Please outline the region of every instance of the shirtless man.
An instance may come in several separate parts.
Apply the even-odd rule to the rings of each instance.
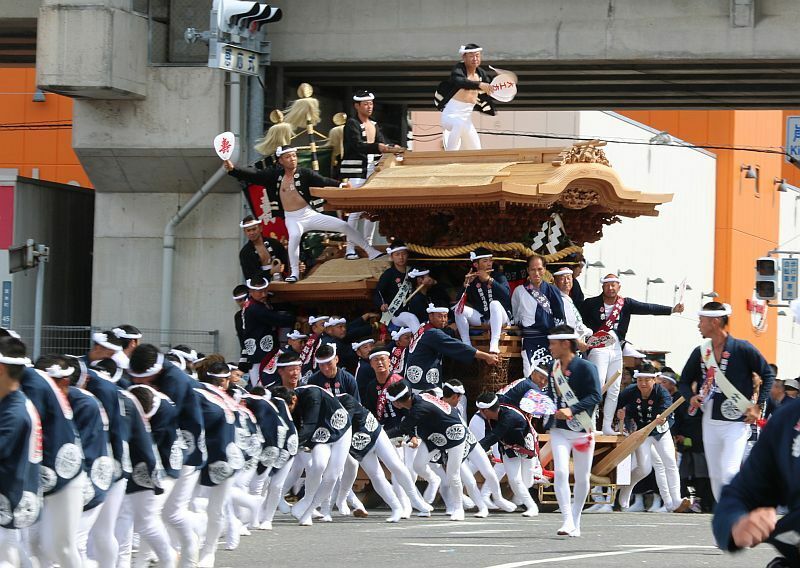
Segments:
[[[439,85],[435,97],[437,107],[442,113],[441,125],[444,130],[444,150],[455,150],[464,149],[468,150],[481,149],[480,139],[471,119],[472,110],[476,107],[482,112],[492,115],[496,113],[489,98],[491,77],[488,72],[480,67],[482,52],[482,47],[471,43],[460,47],[459,51],[462,61],[453,68],[449,80]]]
[[[300,272],[299,252],[302,235],[310,231],[323,231],[344,233],[366,252],[370,260],[382,256],[381,252],[368,245],[363,236],[345,222],[335,217],[321,214],[314,209],[322,202],[311,195],[310,187],[339,186],[339,181],[324,177],[307,168],[298,168],[297,151],[291,147],[280,147],[275,151],[279,166],[260,170],[247,170],[236,168],[230,160],[224,161],[224,166],[230,175],[238,179],[263,186],[267,190],[275,215],[284,217],[289,239],[288,254],[291,273],[286,279],[287,284],[297,282]]]

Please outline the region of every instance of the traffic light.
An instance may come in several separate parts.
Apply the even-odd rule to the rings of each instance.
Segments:
[[[264,24],[279,21],[282,17],[282,12],[279,8],[253,1],[233,0],[218,0],[217,13],[217,28],[221,32],[237,35],[247,35],[252,32],[257,33]]]
[[[778,298],[779,292],[778,259],[769,257],[759,257],[756,262],[756,282],[755,289],[757,298],[763,300],[774,300]]]

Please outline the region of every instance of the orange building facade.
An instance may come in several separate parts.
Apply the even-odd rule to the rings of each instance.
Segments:
[[[71,125],[73,101],[67,97],[46,93],[44,102],[34,102],[33,97],[37,89],[35,67],[10,67],[0,69],[0,157],[0,169],[17,169],[20,176],[33,177],[53,182],[77,184],[83,187],[92,187],[89,180],[72,148],[72,126],[57,128],[48,125],[61,124]],[[9,125],[20,125],[20,128],[9,128]]]
[[[747,310],[753,293],[755,259],[764,255],[778,244],[780,213],[780,197],[774,180],[782,178],[795,185],[800,179],[800,170],[787,163],[782,155],[736,149],[709,148],[717,157],[717,175],[715,229],[714,284],[720,301],[730,303],[734,311],[730,329],[734,336],[749,340],[757,346],[769,361],[776,360],[777,331],[776,310],[768,310],[766,330],[760,334],[755,331]],[[705,146],[770,148],[780,151],[785,143],[785,117],[798,112],[775,110],[706,110],[691,111],[622,111],[624,115],[658,130],[664,131],[691,144]],[[758,180],[747,179],[743,167],[752,166],[758,173]],[[684,251],[689,256],[693,251]]]

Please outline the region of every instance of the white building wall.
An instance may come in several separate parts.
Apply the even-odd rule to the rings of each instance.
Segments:
[[[777,362],[780,378],[794,378],[800,375],[800,326],[795,323],[791,310],[787,308],[779,308],[777,322],[778,327],[777,340]],[[781,250],[800,250],[800,194],[793,191],[776,194],[780,196],[780,218],[779,241]],[[780,315],[782,311],[786,315]]]
[[[586,296],[600,293],[600,277],[609,272],[632,269],[636,275],[622,277],[622,294],[643,301],[672,305],[676,302],[675,288],[685,277],[692,288],[685,296],[686,313],[669,317],[636,316],[632,320],[628,338],[639,349],[669,351],[666,363],[680,371],[691,350],[699,341],[696,312],[706,298],[701,298],[701,292],[711,292],[713,287],[715,187],[716,181],[716,158],[710,153],[689,148],[646,145],[656,131],[614,113],[595,111],[515,111],[498,113],[495,117],[472,115],[479,132],[489,130],[544,134],[557,138],[543,138],[481,134],[482,148],[535,147],[558,147],[571,145],[574,138],[597,138],[610,141],[605,149],[612,166],[627,187],[649,193],[674,193],[673,202],[659,206],[658,217],[622,218],[623,222],[606,227],[601,241],[586,246],[584,252],[589,262],[602,262],[606,268],[587,268],[580,280]],[[439,131],[439,112],[414,112],[412,116],[414,133],[432,134]],[[441,149],[441,139],[432,137],[428,142],[414,142],[415,150]],[[661,278],[666,283],[646,285],[647,278]],[[611,140],[639,141],[641,145],[616,143]]]

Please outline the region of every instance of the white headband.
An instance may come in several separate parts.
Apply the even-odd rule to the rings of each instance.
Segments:
[[[357,342],[351,343],[351,346],[354,351],[365,345],[371,344],[375,342],[375,340],[371,338]]]
[[[413,279],[420,276],[424,276],[429,274],[431,272],[428,269],[424,270],[412,269],[412,270],[408,272],[408,277]]]
[[[636,379],[640,377],[643,378],[657,378],[659,375],[659,373],[648,373],[640,372],[636,370],[633,375],[634,379]]]
[[[621,281],[618,277],[614,276],[610,277],[607,277],[601,278],[600,282],[603,283],[611,283],[613,282],[620,283]]]
[[[476,403],[476,407],[480,409],[487,409],[491,408],[497,404],[498,402],[498,397],[495,395],[493,399],[489,402],[485,403],[478,401]]]
[[[455,385],[451,383],[447,382],[445,382],[443,386],[448,388],[453,392],[459,394],[466,394],[465,390],[463,385]]]
[[[335,318],[331,319],[328,319],[328,320],[324,325],[325,328],[331,327],[337,325],[346,324],[347,320],[343,318]]]
[[[386,248],[386,253],[391,255],[392,253],[401,251],[406,250],[408,250],[408,247],[404,245],[399,245],[396,247],[392,247],[390,246]]]
[[[296,329],[286,335],[288,339],[297,340],[304,339],[308,337],[306,334],[302,334],[300,331]]]
[[[11,357],[5,356],[0,352],[0,363],[8,365],[18,365],[31,366],[31,360],[26,357]]]
[[[232,296],[232,299],[235,300],[242,300],[247,298],[249,294],[246,292],[239,295],[236,295]]]
[[[447,313],[449,312],[449,308],[445,307],[436,307],[433,303],[429,303],[429,304],[426,310],[427,313]]]
[[[210,377],[219,378],[230,378],[231,375],[230,370],[226,373],[215,373],[207,372],[206,375]]]
[[[548,340],[562,340],[579,339],[578,334],[574,333],[562,333],[549,335],[547,337]]]
[[[369,92],[364,92],[366,93],[362,96],[354,95],[353,97],[353,101],[356,102],[371,101],[375,99],[375,97],[373,93]]]
[[[122,347],[109,342],[107,334],[98,332],[94,332],[91,337],[93,342],[106,348],[116,352],[122,351]]]
[[[675,378],[671,376],[664,374],[659,373],[658,378],[669,381],[670,382],[676,385],[677,385],[677,382]]]
[[[251,284],[251,279],[247,279],[246,284],[249,290],[263,290],[267,288],[269,284],[269,281],[265,280],[263,286],[258,286]]]
[[[404,388],[395,396],[393,396],[387,392],[386,397],[388,401],[393,402],[397,401],[405,396],[409,393],[409,389],[408,386],[404,386]]]
[[[199,361],[197,352],[194,349],[189,352],[182,351],[174,348],[169,351],[169,353],[174,354],[190,362],[195,363]]]
[[[562,267],[562,268],[553,274],[553,276],[571,275],[573,274],[572,270],[566,267]]]
[[[459,55],[463,55],[469,53],[482,52],[483,48],[479,47],[466,48],[468,47],[464,45],[463,45],[459,47]]]
[[[371,360],[376,357],[383,356],[390,357],[390,353],[387,351],[377,351],[369,354],[369,360]]]
[[[549,376],[549,372],[545,369],[539,365],[535,365],[532,370],[532,372],[538,372],[542,374],[542,375]]]
[[[126,390],[131,391],[134,389],[147,389],[151,391],[153,396],[152,405],[150,411],[145,413],[146,418],[152,418],[156,413],[160,405],[162,397],[158,391],[150,386],[145,384],[136,384],[131,386]]]
[[[391,336],[392,340],[396,341],[403,335],[407,333],[412,333],[410,329],[405,327],[401,327],[399,330],[393,331],[391,332]]]
[[[485,258],[489,258],[494,257],[492,253],[477,255],[473,252],[470,252],[470,261],[474,262],[474,261]]]
[[[64,368],[57,364],[55,364],[45,369],[45,371],[50,377],[55,378],[65,378],[71,376],[74,372],[75,368],[71,366],[67,368]]]
[[[730,316],[732,313],[732,307],[728,304],[722,304],[723,308],[722,310],[701,310],[697,312],[698,316],[709,317],[717,317]]]
[[[0,329],[1,329],[7,332],[10,337],[17,339],[21,339],[21,336],[15,331],[11,329],[5,328],[0,327]]]
[[[276,150],[275,155],[276,153],[276,157],[280,157],[285,154],[292,153],[296,153],[297,149],[293,147],[289,146],[279,146]]]
[[[120,328],[113,328],[112,331],[117,338],[128,339],[142,339],[142,333],[127,333],[124,329]]]
[[[261,220],[259,219],[253,219],[253,220],[245,222],[243,221],[239,223],[240,228],[244,229],[247,228],[253,227],[261,224]]]
[[[310,325],[314,325],[316,323],[324,320],[329,319],[329,316],[323,316],[311,316],[307,319]]]
[[[336,357],[337,353],[336,344],[332,343],[330,344],[333,350],[333,353],[329,356],[323,359],[320,359],[319,357],[315,355],[315,359],[316,363],[321,364],[327,363],[331,361]]]
[[[131,377],[137,378],[146,377],[153,375],[160,372],[163,368],[164,356],[160,352],[154,365],[148,369],[143,372],[139,373],[132,372],[129,368],[128,373]]]
[[[298,358],[299,359],[294,359],[290,361],[280,362],[276,363],[276,367],[302,366],[302,361]]]

